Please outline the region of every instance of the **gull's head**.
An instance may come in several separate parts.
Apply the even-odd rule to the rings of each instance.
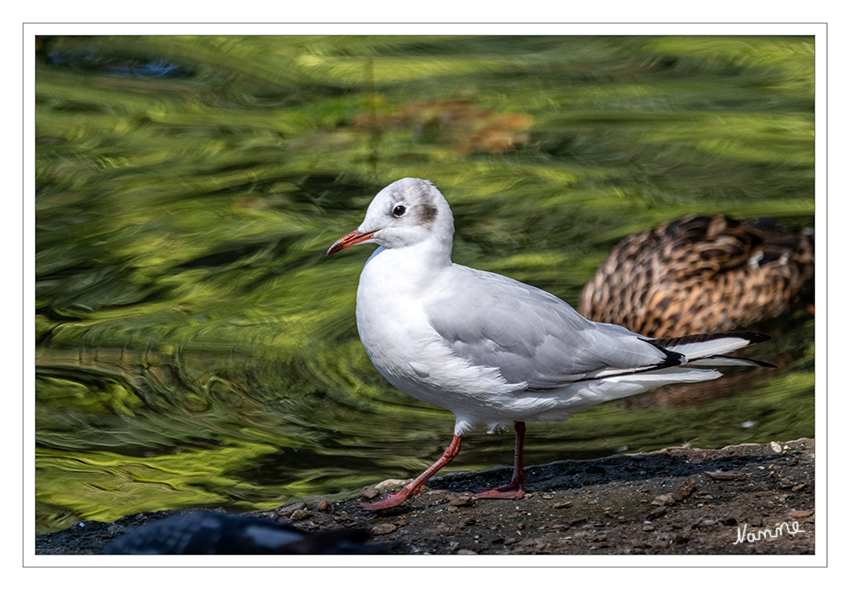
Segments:
[[[428,180],[405,178],[392,183],[377,194],[369,206],[363,223],[354,231],[336,241],[326,253],[330,255],[360,243],[375,243],[388,249],[405,247],[431,241],[437,246],[443,248],[447,247],[450,254],[454,227],[450,207],[440,192]]]

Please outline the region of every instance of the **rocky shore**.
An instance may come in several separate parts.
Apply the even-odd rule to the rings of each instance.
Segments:
[[[405,484],[394,479],[364,490],[295,500],[273,510],[249,513],[290,523],[306,531],[325,531],[342,528],[360,528],[372,533],[369,543],[382,544],[390,554],[620,554],[814,554],[815,526],[814,495],[814,438],[780,443],[735,445],[716,450],[677,447],[644,454],[621,455],[589,461],[560,461],[526,469],[531,480],[526,496],[518,501],[476,500],[469,490],[505,484],[511,468],[501,467],[477,473],[454,473],[433,479],[422,495],[397,508],[373,514],[359,508],[359,503]],[[36,538],[36,554],[96,554],[114,539],[138,527],[182,511],[160,511],[129,515],[111,523],[88,521]]]

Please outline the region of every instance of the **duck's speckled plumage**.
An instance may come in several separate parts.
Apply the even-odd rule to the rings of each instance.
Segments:
[[[802,232],[788,230],[769,220],[737,220],[724,216],[700,216],[680,219],[646,232],[628,237],[616,247],[582,291],[579,312],[590,320],[622,325],[635,332],[654,337],[668,337],[697,332],[706,333],[731,330],[781,315],[788,310],[802,287],[814,275],[814,245],[812,236]]]

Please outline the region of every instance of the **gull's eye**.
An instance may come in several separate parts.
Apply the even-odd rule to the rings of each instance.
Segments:
[[[404,205],[396,205],[393,210],[392,214],[396,217],[400,217],[404,215],[406,211],[406,209]]]

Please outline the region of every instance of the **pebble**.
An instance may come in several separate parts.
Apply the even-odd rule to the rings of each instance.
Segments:
[[[659,506],[664,506],[673,505],[674,501],[672,494],[663,494],[656,497],[651,503],[652,505]]]
[[[796,519],[799,518],[806,518],[812,516],[815,512],[812,510],[801,510],[797,511],[791,511],[790,514],[791,517]]]
[[[306,509],[306,504],[302,502],[298,502],[288,505],[286,505],[275,510],[275,514],[278,516],[288,517],[297,511]]]
[[[412,479],[387,479],[375,485],[374,487],[381,491],[384,491],[389,489],[396,490],[400,489],[412,481]]]
[[[650,512],[647,519],[652,519],[657,518],[665,514],[667,510],[667,506],[659,506]]]
[[[375,487],[370,487],[363,491],[361,495],[361,498],[368,500],[374,499],[380,495],[380,491]]]
[[[302,509],[294,512],[290,515],[289,519],[295,522],[299,521],[304,520],[312,516],[312,512],[306,509]]]
[[[384,535],[389,534],[393,532],[398,528],[395,524],[389,523],[382,523],[374,526],[371,530],[372,534],[376,536]]]
[[[680,501],[690,495],[696,489],[696,481],[693,477],[688,477],[672,492],[672,499],[676,501]]]
[[[451,506],[460,507],[467,507],[472,506],[476,503],[472,496],[464,495],[456,496],[450,498],[449,503]]]

